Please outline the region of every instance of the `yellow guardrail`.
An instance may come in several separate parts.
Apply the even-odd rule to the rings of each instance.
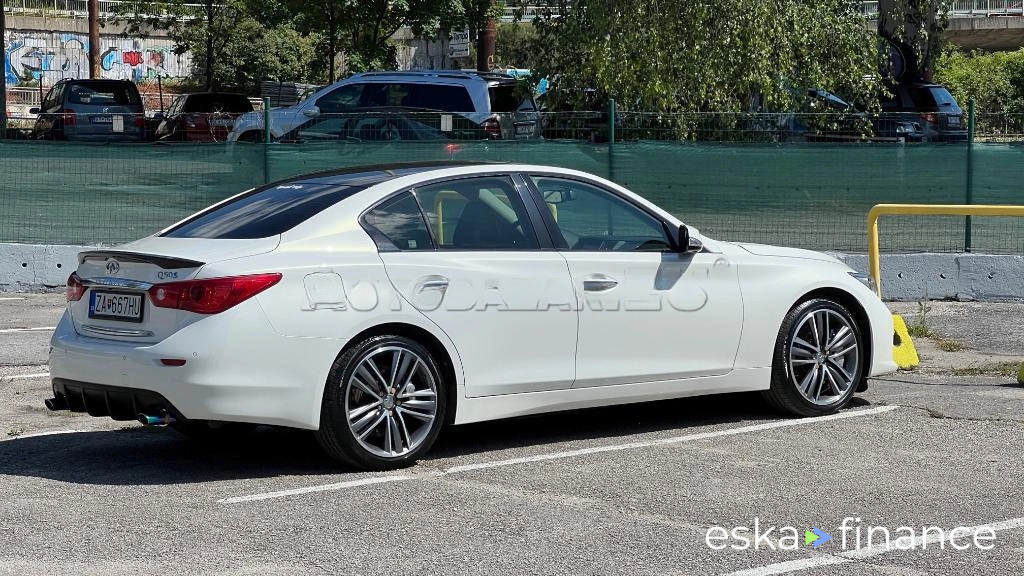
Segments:
[[[875,281],[877,294],[881,298],[882,290],[880,271],[879,239],[878,220],[881,215],[937,215],[960,216],[1024,216],[1024,206],[1002,205],[936,205],[914,204],[880,204],[873,207],[868,213],[869,261],[870,273]]]

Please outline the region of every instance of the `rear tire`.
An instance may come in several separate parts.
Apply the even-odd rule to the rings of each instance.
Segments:
[[[774,354],[770,389],[762,393],[766,401],[778,410],[799,416],[817,416],[834,413],[847,405],[861,382],[865,363],[863,355],[863,338],[857,322],[846,308],[833,300],[817,298],[798,303],[784,318],[777,337]]]
[[[239,142],[260,143],[264,142],[264,134],[259,131],[247,131],[240,135],[238,139]]]
[[[394,335],[382,335],[368,338],[349,347],[335,361],[327,378],[321,411],[320,426],[316,433],[317,440],[328,455],[341,462],[368,470],[388,470],[409,466],[430,449],[439,434],[445,420],[446,402],[445,387],[437,361],[428,349],[410,338]]]

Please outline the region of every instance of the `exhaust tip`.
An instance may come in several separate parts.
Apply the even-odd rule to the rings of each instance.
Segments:
[[[44,405],[51,411],[56,411],[67,410],[68,406],[65,398],[61,397],[55,397],[48,399],[44,400]]]
[[[157,426],[161,427],[166,426],[175,422],[175,418],[166,413],[158,416],[139,413],[137,418],[140,423],[146,426]]]

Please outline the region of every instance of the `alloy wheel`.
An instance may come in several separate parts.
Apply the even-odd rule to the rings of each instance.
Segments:
[[[344,407],[348,426],[353,436],[363,449],[378,457],[391,458],[403,456],[421,445],[430,432],[437,414],[437,383],[425,360],[415,351],[400,345],[388,345],[371,350],[361,359],[344,385]]]
[[[860,353],[857,335],[850,321],[835,310],[824,308],[818,308],[807,311],[796,324],[790,339],[788,354],[788,376],[804,398],[817,405],[827,406],[840,400],[854,386],[860,360]]]

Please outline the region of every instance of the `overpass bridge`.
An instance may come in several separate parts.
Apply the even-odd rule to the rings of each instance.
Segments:
[[[950,3],[949,22],[945,34],[949,41],[966,49],[979,49],[989,51],[1012,51],[1024,47],[1024,0],[957,0]],[[878,1],[866,1],[862,3],[864,13],[873,26],[879,15]]]

